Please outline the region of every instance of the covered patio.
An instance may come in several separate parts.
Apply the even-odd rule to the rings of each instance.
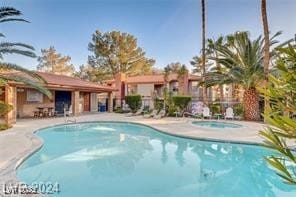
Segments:
[[[51,91],[52,95],[51,99],[36,90],[29,87],[23,84],[10,82],[5,87],[1,87],[3,92],[1,98],[2,101],[13,106],[13,110],[8,113],[5,117],[5,123],[12,124],[16,123],[17,118],[44,117],[48,117],[60,115],[63,115],[64,111],[71,109],[74,116],[78,116],[80,114],[90,112],[99,112],[98,99],[104,97],[105,111],[112,112],[113,110],[113,93],[116,89],[111,87],[102,85],[95,83],[82,80],[78,78],[52,74],[48,73],[38,72],[39,75],[46,80],[45,87]],[[22,73],[13,73],[17,75]]]

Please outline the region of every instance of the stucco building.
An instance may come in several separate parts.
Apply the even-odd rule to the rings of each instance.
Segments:
[[[37,72],[47,83],[43,84],[52,94],[52,98],[49,98],[40,92],[21,83],[11,82],[1,88],[3,92],[0,99],[6,103],[13,105],[13,110],[8,113],[5,117],[6,122],[10,124],[15,123],[17,118],[33,117],[38,109],[52,110],[57,114],[63,114],[64,110],[69,110],[70,107],[75,116],[85,112],[98,112],[98,94],[102,94],[106,95],[109,101],[108,110],[111,113],[113,109],[113,93],[117,89],[112,87],[82,80],[78,78],[47,73]],[[25,75],[22,73],[17,72],[15,73],[9,73],[9,75]]]
[[[177,74],[171,73],[167,79],[167,83],[165,83],[165,78],[163,74],[146,75],[142,75],[129,77],[121,73],[116,75],[114,79],[105,81],[107,85],[114,88],[119,90],[115,94],[116,106],[120,106],[124,103],[124,99],[126,95],[133,94],[140,94],[145,105],[147,105],[153,108],[153,98],[156,96],[162,98],[163,90],[166,84],[169,91],[176,95],[178,94],[185,95],[191,95],[194,101],[201,101],[203,96],[203,90],[201,86],[200,87],[201,78],[200,76],[194,75],[189,73],[180,78]],[[218,87],[214,86],[207,89],[207,96],[209,101],[213,102],[220,98],[220,93]],[[234,102],[233,93],[233,89],[232,85],[223,85],[224,92],[224,100],[221,102]]]

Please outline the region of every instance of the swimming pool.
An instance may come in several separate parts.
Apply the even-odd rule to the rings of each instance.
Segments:
[[[234,196],[296,196],[295,187],[286,185],[277,177],[273,171],[266,166],[263,156],[271,154],[269,150],[258,146],[201,141],[175,137],[158,132],[152,128],[137,124],[123,123],[106,123],[88,123],[57,126],[41,130],[36,134],[43,139],[44,143],[42,148],[26,160],[17,170],[17,176],[20,180],[30,184],[34,182],[47,182],[58,183],[61,192],[52,196],[78,197],[85,196],[118,197],[159,197]]]
[[[222,122],[216,121],[193,121],[192,124],[199,126],[207,127],[216,128],[238,128],[242,127],[242,125],[231,123]]]

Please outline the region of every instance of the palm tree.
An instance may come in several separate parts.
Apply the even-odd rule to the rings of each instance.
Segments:
[[[164,77],[164,87],[163,92],[164,100],[164,104],[163,106],[165,111],[166,109],[166,102],[168,95],[168,83],[169,77],[171,70],[169,65],[167,65],[164,69],[163,75]]]
[[[193,68],[192,72],[194,73],[198,73],[202,78],[203,76],[203,69],[205,66],[205,70],[210,69],[208,68],[212,65],[211,62],[210,62],[206,60],[204,67],[203,65],[203,61],[201,56],[194,56],[190,62],[190,63],[193,67]],[[200,81],[202,82],[198,85],[200,86],[204,86],[205,85],[204,81]],[[204,90],[204,87],[203,88]],[[203,94],[204,96],[204,93]],[[203,97],[202,98],[203,100]]]
[[[217,59],[219,56],[219,54],[217,50],[214,49],[218,47],[217,46],[223,45],[224,39],[224,37],[223,36],[219,36],[217,40],[212,39],[208,39],[207,42],[208,47],[207,48],[208,52],[212,58]],[[223,88],[223,84],[219,84],[220,97],[221,107],[222,112],[223,110],[224,92]],[[220,63],[217,60],[216,63],[216,68],[215,66],[216,71],[220,73],[222,72],[222,68]]]
[[[244,115],[246,120],[260,120],[259,105],[259,95],[256,89],[259,83],[261,83],[264,78],[263,55],[263,40],[261,36],[254,40],[250,40],[248,32],[238,32],[234,34],[227,36],[227,41],[225,45],[219,45],[214,48],[219,52],[219,57],[215,59],[223,66],[222,72],[215,71],[210,73],[206,75],[207,82],[207,86],[210,86],[218,84],[228,84],[233,83],[238,84],[244,88],[243,101],[244,111]],[[277,43],[273,39],[278,33],[270,39],[270,45]]]
[[[206,56],[205,41],[206,43],[205,36],[205,5],[205,0],[201,0],[202,14],[202,82],[205,82],[205,78],[204,76],[206,72],[206,65],[205,67],[206,60]],[[206,105],[208,103],[207,94],[207,89],[206,85],[204,85],[203,90],[203,101]]]
[[[261,0],[261,8],[262,20],[264,36],[264,58],[263,62],[264,68],[264,72],[265,86],[267,86],[269,70],[270,55],[269,53],[270,49],[269,42],[269,33],[268,22],[266,4],[266,0]],[[264,107],[265,111],[267,109],[269,105],[269,101],[268,98],[265,98],[265,103]]]
[[[188,93],[184,91],[185,85],[184,87],[185,83],[184,85],[184,79],[185,75],[189,74],[188,73],[188,70],[186,66],[183,64],[177,71],[177,76],[179,84],[179,88],[181,91],[182,92],[178,92],[182,95],[184,95],[186,93]]]
[[[31,46],[23,43],[15,42],[16,43],[8,42],[0,42],[0,81],[1,85],[5,85],[10,81],[20,82],[30,86],[38,90],[51,98],[51,93],[45,88],[41,84],[46,82],[39,75],[32,71],[30,71],[18,65],[12,63],[4,62],[3,59],[3,55],[8,54],[17,54],[35,58],[36,56],[34,52],[34,48]],[[10,7],[0,7],[0,24],[2,23],[14,21],[29,22],[19,17],[22,13],[14,8]],[[18,71],[22,73],[28,77],[20,75],[12,75],[7,73],[14,71]],[[0,33],[0,37],[4,38],[6,36],[2,33]]]

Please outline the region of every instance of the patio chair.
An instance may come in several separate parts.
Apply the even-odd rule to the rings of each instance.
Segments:
[[[144,118],[150,118],[156,116],[158,112],[158,110],[154,109],[151,113],[147,114],[144,114]]]
[[[136,116],[138,116],[142,114],[143,113],[143,109],[145,108],[141,107],[138,111],[134,113],[130,112],[126,114],[127,117]]]
[[[203,118],[207,118],[211,119],[212,118],[210,110],[208,107],[203,107],[202,113],[203,117]]]
[[[165,117],[166,112],[164,111],[166,110],[161,109],[163,110],[160,110],[158,114],[154,115],[153,118],[158,119]]]
[[[201,114],[195,111],[191,112],[192,113],[188,112],[184,112],[183,115],[183,116],[187,116],[185,115],[190,116],[196,118],[201,118]]]
[[[226,110],[225,115],[225,120],[228,119],[232,119],[233,121],[234,117],[234,113],[232,108],[230,107],[229,106]]]
[[[71,104],[68,110],[65,109],[67,108],[64,108],[64,114],[65,118],[67,116],[73,116],[73,113],[72,106]]]

